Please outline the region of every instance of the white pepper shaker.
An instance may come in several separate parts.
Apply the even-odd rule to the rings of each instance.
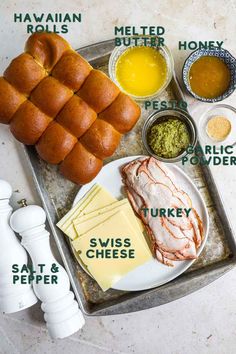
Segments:
[[[57,283],[51,281],[47,284],[41,281],[37,284],[34,279],[33,286],[36,296],[42,301],[42,310],[45,312],[44,317],[47,327],[52,338],[64,338],[78,331],[85,323],[83,315],[78,307],[78,303],[74,300],[74,295],[70,290],[70,283],[69,278],[64,268],[57,262],[52,253],[49,240],[49,233],[45,228],[46,215],[43,209],[36,205],[31,205],[19,209],[12,214],[10,222],[12,228],[22,236],[22,244],[30,254],[35,272],[35,276],[40,275],[52,275],[52,266],[58,268],[58,272],[53,275],[57,277]],[[42,273],[42,265],[44,265]]]
[[[26,250],[21,246],[20,242],[12,230],[9,225],[9,219],[12,212],[12,208],[9,204],[9,199],[12,194],[12,189],[9,183],[0,179],[0,311],[6,313],[11,313],[19,311],[32,306],[37,302],[37,299],[30,284],[13,283],[13,276],[12,267],[15,263],[20,268],[27,265],[28,260]]]

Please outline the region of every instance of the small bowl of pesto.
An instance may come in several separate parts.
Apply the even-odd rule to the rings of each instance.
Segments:
[[[189,93],[197,99],[203,102],[216,102],[224,100],[234,92],[236,85],[236,59],[231,54],[231,53],[224,49],[214,48],[216,49],[200,49],[193,52],[186,60],[184,64],[182,74],[184,83]]]
[[[142,137],[144,145],[149,154],[161,161],[166,162],[179,162],[187,153],[187,149],[190,145],[194,147],[197,141],[197,129],[194,121],[188,113],[181,110],[176,110],[166,109],[154,113],[150,115],[143,126]]]

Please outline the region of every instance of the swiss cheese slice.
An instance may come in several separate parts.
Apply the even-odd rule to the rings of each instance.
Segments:
[[[57,223],[57,227],[66,229],[66,227],[70,224],[70,220],[72,220],[76,217],[77,213],[80,209],[81,205],[90,197],[93,197],[100,188],[97,184],[94,184],[90,190],[85,194],[73,208]]]
[[[143,227],[141,228],[135,215],[127,199],[114,203],[110,206],[114,206],[112,208],[106,207],[102,209],[93,212],[85,215],[74,221],[74,226],[78,236],[81,236],[99,224],[104,221],[118,211],[122,211],[128,219],[130,224],[135,232],[137,232],[137,236],[141,238],[143,243],[143,247],[148,247],[146,242],[142,233],[143,231]],[[78,242],[77,244],[78,237],[71,242],[76,251],[78,251]],[[102,213],[100,213],[101,210],[106,210]]]
[[[75,219],[73,221],[74,226],[76,230],[78,236],[83,233],[79,226],[82,223],[88,220],[93,218],[97,218],[99,215],[107,213],[114,210],[116,211],[124,209],[123,212],[127,211],[129,216],[129,221],[133,224],[134,228],[138,228],[142,230],[143,233],[145,230],[144,226],[141,220],[137,217],[136,217],[130,204],[127,198],[124,199],[120,200],[112,203],[102,208],[95,210],[94,211],[87,214],[80,215]]]
[[[110,288],[124,276],[132,270],[150,260],[152,257],[151,251],[146,247],[144,247],[142,231],[134,230],[126,214],[122,211],[118,211],[102,222],[76,239],[76,248],[80,251],[79,255],[82,261],[87,267],[90,273],[98,283],[103,290],[105,291]],[[99,252],[105,249],[98,241],[100,238],[104,243],[108,238],[114,240],[118,238],[123,241],[128,238],[131,244],[127,249],[133,249],[135,257],[133,258],[89,258],[86,252],[92,249]],[[97,241],[96,247],[91,247],[90,241],[95,238]]]
[[[118,200],[112,196],[112,195],[101,186],[95,185],[76,205],[73,209],[66,214],[62,220],[58,222],[57,226],[68,236],[73,240],[77,237],[76,231],[73,225],[73,220],[77,218],[80,215],[86,214],[110,204]]]
[[[75,219],[73,221],[74,226],[78,225],[83,222],[87,220],[95,217],[99,215],[107,212],[114,209],[118,208],[127,203],[128,199],[126,198],[118,201],[116,201],[102,208],[97,209],[91,212],[86,214],[80,215]]]

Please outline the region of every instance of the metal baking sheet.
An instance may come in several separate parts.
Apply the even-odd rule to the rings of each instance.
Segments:
[[[48,164],[41,160],[33,147],[24,147],[28,160],[38,191],[47,214],[52,234],[55,240],[65,266],[68,272],[74,292],[82,310],[86,315],[107,315],[131,312],[153,307],[169,302],[186,295],[210,283],[235,266],[236,262],[236,249],[235,238],[228,219],[223,207],[222,201],[215,184],[214,179],[208,166],[188,166],[183,168],[200,191],[206,203],[210,218],[210,226],[209,237],[202,253],[196,262],[183,274],[174,280],[162,286],[149,290],[138,292],[127,292],[111,290],[104,292],[100,289],[96,282],[86,274],[76,261],[67,239],[55,225],[60,218],[70,209],[75,196],[79,190],[78,186],[64,179],[58,172],[58,168]],[[142,108],[142,116],[133,130],[122,138],[120,146],[112,158],[108,159],[105,163],[115,159],[130,155],[146,154],[141,141],[141,129],[146,118],[152,111]],[[109,40],[79,49],[79,53],[83,56],[95,67],[107,73],[107,66],[110,54],[114,47],[114,40]],[[159,100],[185,99],[174,76],[170,84]],[[184,167],[179,163],[180,168]]]

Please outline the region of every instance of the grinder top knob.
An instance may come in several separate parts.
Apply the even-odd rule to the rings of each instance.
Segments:
[[[46,220],[46,216],[45,212],[40,206],[34,205],[28,205],[30,206],[23,207],[17,210],[12,214],[10,222],[12,228],[15,232],[20,233],[44,224]]]

